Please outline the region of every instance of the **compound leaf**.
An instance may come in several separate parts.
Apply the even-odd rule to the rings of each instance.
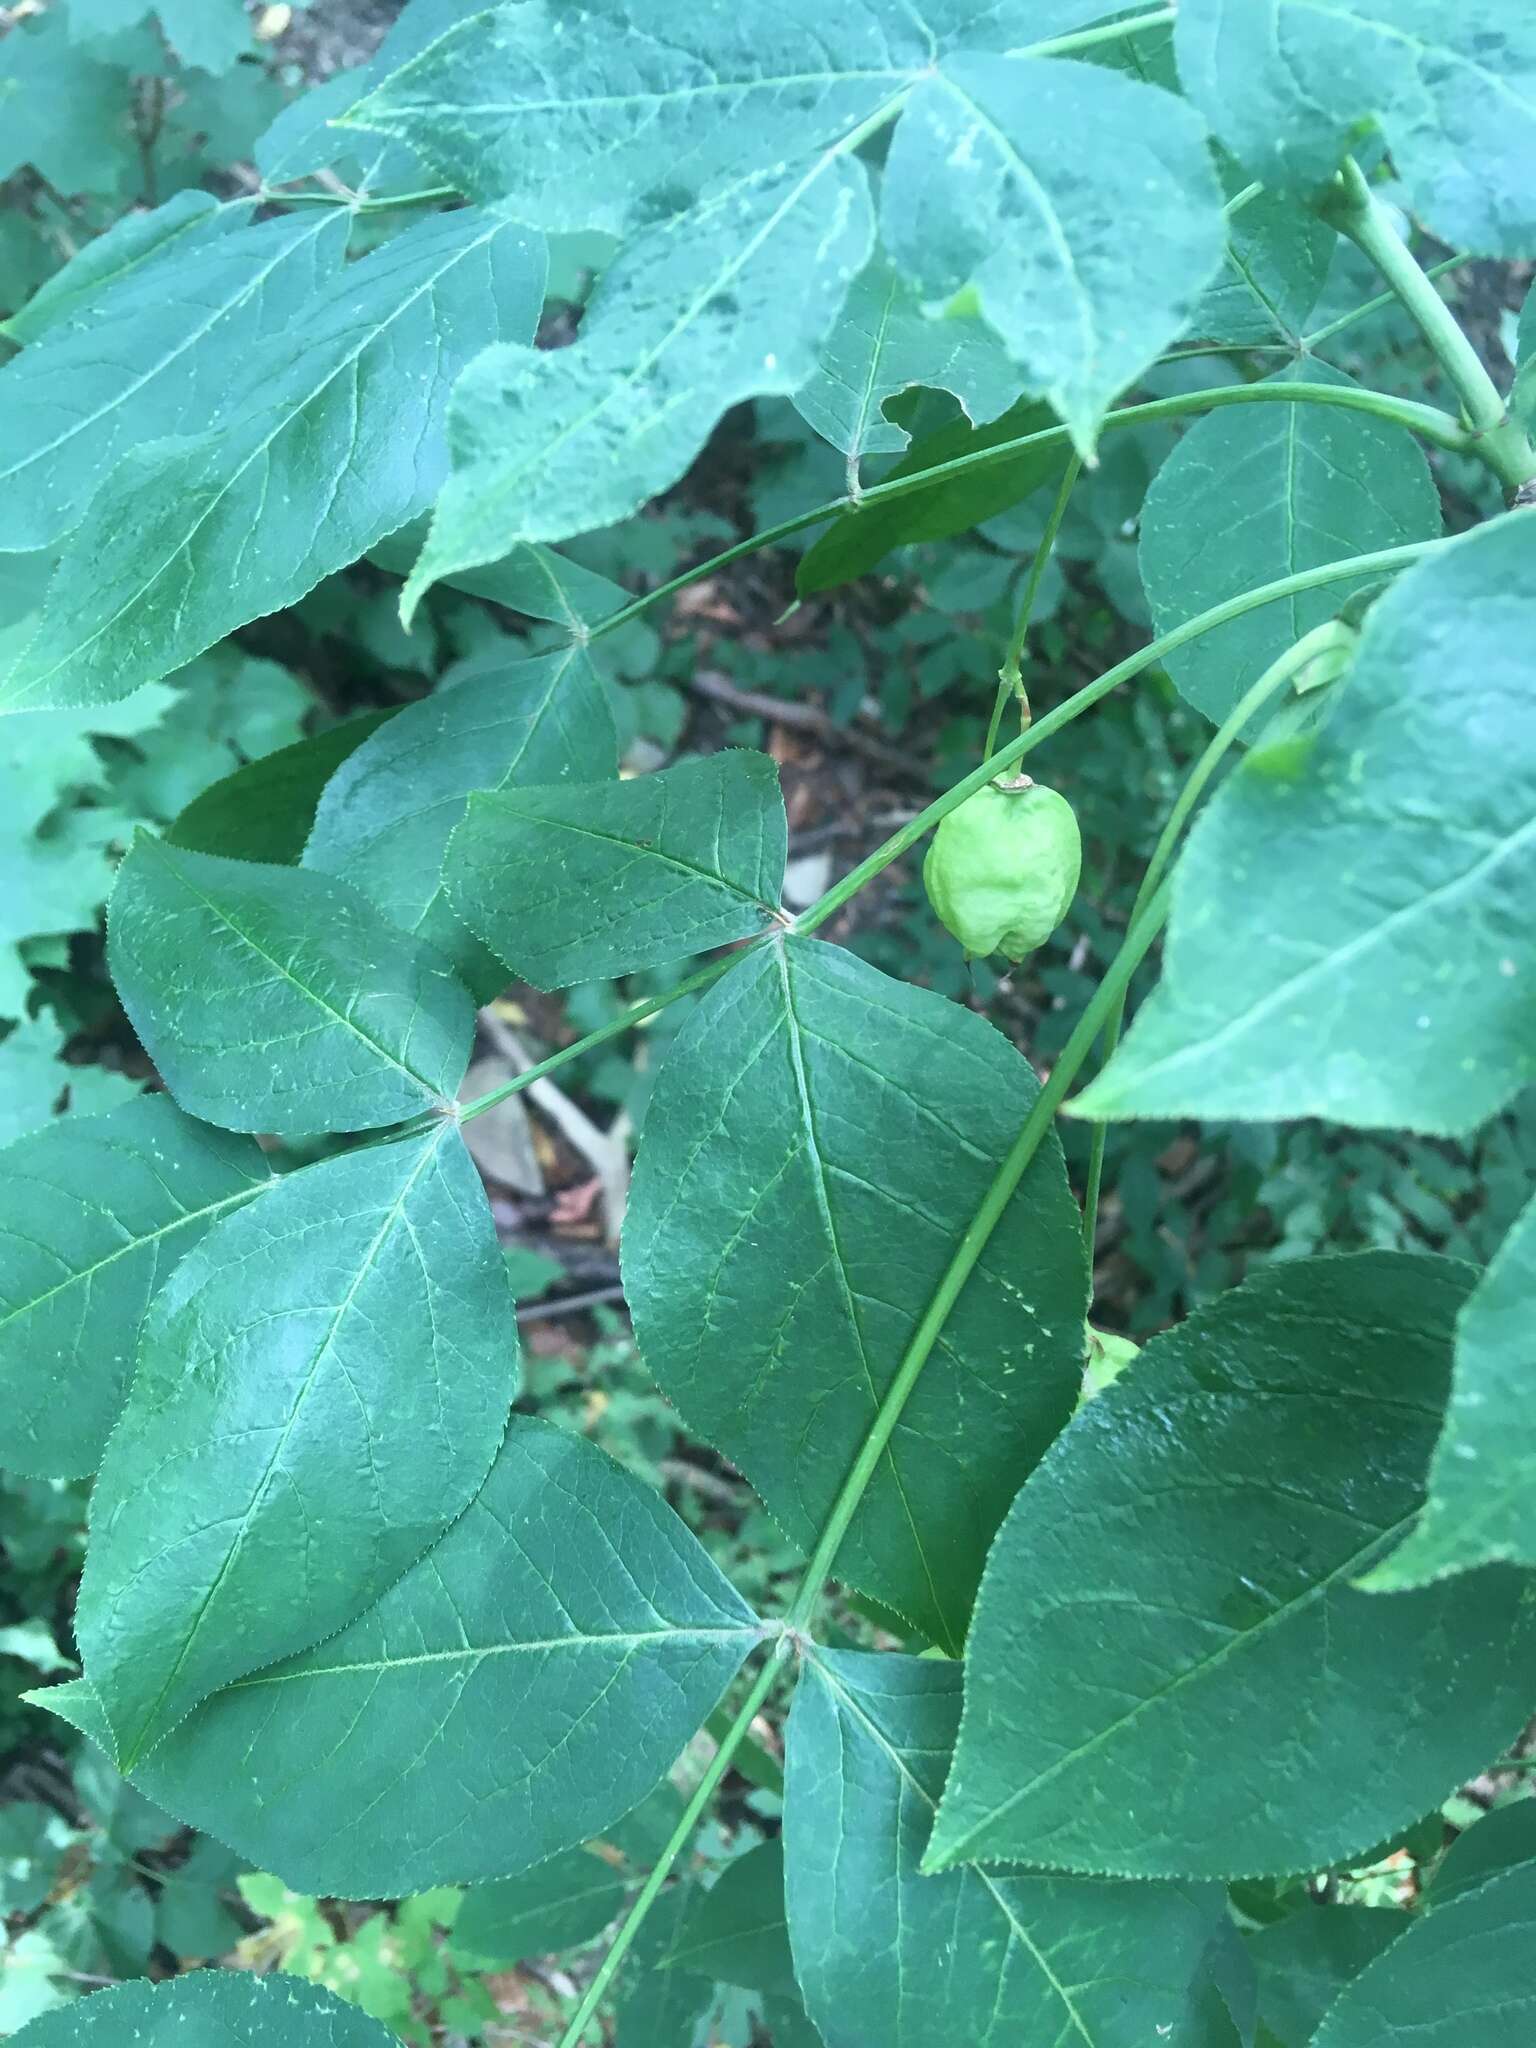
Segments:
[[[0,1367],[8,1394],[0,1459],[12,1471],[65,1478],[92,1471],[123,1403],[145,1310],[169,1274],[219,1217],[275,1185],[270,1169],[255,1142],[196,1123],[165,1097],[145,1097],[92,1117],[55,1121],[7,1148],[0,1171]]]
[[[930,1867],[1010,1855],[1045,1865],[1147,1876],[1260,1876],[1316,1870],[1349,1858],[1432,1806],[1520,1727],[1536,1680],[1536,1606],[1520,1574],[1499,1566],[1449,1587],[1387,1597],[1363,1593],[1356,1584],[1413,1519],[1448,1383],[1454,1320],[1473,1276],[1455,1261],[1375,1252],[1270,1266],[1149,1344],[1117,1383],[1086,1404],[1021,1491],[990,1557],[966,1654],[966,1714],[929,1856]],[[1190,1767],[1219,1752],[1221,1772]]]
[[[426,1557],[342,1634],[215,1695],[144,1760],[135,1780],[157,1803],[224,1840],[298,1890],[362,1899],[514,1874],[602,1832],[657,1786],[760,1636],[760,1627],[685,1526],[654,1493],[585,1440],[540,1420],[516,1416],[481,1494]],[[51,1690],[46,1701],[100,1740],[100,1710],[87,1684]]]
[[[386,923],[360,892],[327,876],[184,850],[141,832],[121,869],[109,906],[108,958],[119,995],[141,1040],[182,1108],[226,1128],[298,1135],[384,1126],[452,1100],[467,1065],[474,1030],[473,1000],[438,952]]]
[[[974,288],[983,314],[1001,334],[1028,390],[1047,400],[1087,451],[1112,400],[1188,325],[1195,306],[1221,261],[1227,239],[1203,124],[1190,107],[1169,93],[1101,67],[1025,57],[962,55],[948,58],[913,93],[891,146],[882,193],[881,232],[887,251],[932,302]]]
[[[474,1497],[498,1449],[517,1382],[517,1343],[510,1288],[483,1190],[456,1128],[445,1125],[416,1139],[350,1152],[290,1174],[253,1206],[223,1218],[177,1268],[147,1316],[129,1398],[101,1463],[76,1625],[84,1660],[126,1770],[216,1688],[340,1629],[402,1576]]]
[[[103,703],[167,674],[237,627],[295,601],[325,576],[349,564],[432,503],[444,470],[443,415],[449,388],[467,361],[488,342],[532,333],[542,299],[545,261],[540,240],[496,212],[458,211],[423,221],[343,271],[302,305],[266,354],[248,398],[230,406],[227,376],[204,420],[182,420],[176,437],[139,444],[114,468],[65,546],[35,634],[0,680],[0,708]]]
[[[961,1671],[955,1663],[893,1655],[818,1650],[807,1662],[788,1722],[784,1827],[790,1930],[805,2003],[828,2048],[923,2048],[942,2039],[1003,2048],[1022,2042],[1074,2042],[1084,2048],[1140,2048],[1149,2041],[1191,2039],[1197,1975],[1226,1903],[1218,1887],[1126,1883],[997,1867],[922,1875],[920,1866],[961,1714]]]
[[[407,707],[347,759],[323,793],[304,855],[305,867],[347,876],[393,923],[429,941],[459,968],[479,996],[490,997],[507,979],[448,907],[443,871],[444,855],[472,791],[505,791],[514,785],[600,782],[617,774],[617,742],[606,692],[584,647],[574,644],[553,654],[511,661],[497,652],[470,665],[426,699]]]
[[[123,1983],[41,2015],[15,2036],[27,2048],[152,2048],[182,2048],[191,2039],[202,2048],[390,2048],[397,2037],[377,2021],[325,1989],[285,1974],[258,1977],[242,1971],[196,1971],[163,1983]]]
[[[1536,961],[1528,912],[1536,881],[1536,722],[1528,659],[1536,630],[1536,511],[1521,511],[1452,541],[1402,576],[1368,613],[1353,670],[1316,736],[1253,751],[1198,820],[1178,867],[1162,978],[1109,1067],[1072,1105],[1079,1115],[1286,1119],[1317,1115],[1352,1125],[1454,1134],[1475,1129],[1536,1075]],[[1264,933],[1263,946],[1233,948],[1230,934],[1240,928]]]
[[[1497,1559],[1536,1565],[1536,1418],[1531,1399],[1532,1331],[1529,1305],[1536,1296],[1536,1203],[1524,1210],[1466,1303],[1458,1321],[1455,1368],[1450,1402],[1430,1473],[1428,1502],[1418,1523],[1401,1548],[1376,1569],[1372,1585],[1387,1590],[1417,1585]]]
[[[1536,1926],[1536,1862],[1510,1871],[1428,1913],[1346,1986],[1313,2038],[1312,2048],[1367,2048],[1411,2034],[1425,2048],[1455,2048],[1455,2044],[1476,2041],[1479,2048],[1519,2048],[1536,2027],[1536,1982],[1524,1964]]]
[[[1142,511],[1139,565],[1156,632],[1163,633],[1242,591],[1347,556],[1435,537],[1441,532],[1440,497],[1419,444],[1403,429],[1342,406],[1299,404],[1236,407],[1210,413],[1190,428],[1153,480]],[[1371,578],[1337,583],[1256,609],[1171,653],[1163,664],[1183,695],[1215,723],[1224,719],[1272,661],[1318,624],[1336,615],[1344,598]],[[1350,381],[1315,362],[1273,380]]]
[[[737,966],[702,1001],[671,1047],[649,1107],[625,1231],[622,1261],[638,1339],[651,1370],[692,1428],[742,1467],[794,1543],[812,1546],[896,1372],[908,1342],[1038,1088],[1032,1069],[988,1023],[930,992],[899,983],[830,945],[789,938]],[[987,1547],[1019,1482],[1070,1413],[1081,1377],[1085,1280],[1079,1223],[1057,1147],[1049,1143],[1026,1174],[948,1322],[855,1517],[838,1562],[839,1575],[900,1612],[937,1643],[958,1648]]]
[[[510,344],[485,351],[456,386],[448,418],[454,468],[439,500],[426,546],[405,588],[405,616],[432,582],[501,558],[520,543],[557,540],[623,519],[681,475],[727,407],[755,395],[792,392],[814,371],[816,348],[868,253],[873,228],[866,171],[855,161],[821,157],[806,171],[776,170],[738,181],[712,200],[660,222],[628,243],[603,274],[573,345],[553,352]]]
[[[761,932],[776,914],[787,854],[787,823],[775,765],[766,755],[729,750],[621,782],[561,788],[516,787],[473,797],[450,845],[445,869],[448,903],[455,914],[523,979],[547,990],[654,966]]]
[[[1185,91],[1252,174],[1273,188],[1307,189],[1329,179],[1364,124],[1378,124],[1415,210],[1446,242],[1473,253],[1510,258],[1536,253],[1536,17],[1523,0],[1461,0],[1452,8],[1433,0],[1181,0],[1175,32],[1177,60]]]
[[[863,456],[901,451],[908,446],[908,433],[883,413],[884,401],[913,386],[952,391],[972,423],[986,423],[1005,411],[1017,398],[1020,379],[996,332],[974,314],[956,312],[934,319],[924,312],[918,289],[896,271],[883,255],[878,255],[855,281],[836,321],[821,345],[815,372],[794,395],[795,407],[813,428],[847,456],[850,488],[856,490]]]

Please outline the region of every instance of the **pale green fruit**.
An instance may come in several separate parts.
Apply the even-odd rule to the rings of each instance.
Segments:
[[[1077,889],[1081,863],[1081,835],[1071,806],[1058,792],[1032,782],[1023,788],[985,787],[941,820],[923,865],[928,898],[940,920],[969,953],[984,956],[999,953],[1018,961],[1042,944],[1063,919]]]

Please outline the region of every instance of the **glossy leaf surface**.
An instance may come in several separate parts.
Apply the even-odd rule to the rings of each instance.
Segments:
[[[517,1383],[517,1344],[510,1289],[483,1191],[456,1129],[446,1126],[417,1139],[352,1152],[288,1175],[253,1206],[224,1218],[177,1268],[148,1315],[129,1399],[106,1452],[92,1505],[91,1538],[75,1627],[125,1770],[213,1690],[341,1628],[402,1576],[474,1497],[494,1458]]]
[[[1436,537],[1442,528],[1438,493],[1424,454],[1408,432],[1358,411],[1327,405],[1237,406],[1209,414],[1192,426],[1154,478],[1143,508],[1138,561],[1156,632],[1162,634],[1242,591],[1355,554]],[[1268,666],[1306,633],[1330,617],[1369,579],[1344,580],[1258,608],[1172,652],[1163,664],[1183,695],[1215,723],[1223,720]],[[1337,375],[1311,362],[1303,369],[1307,380],[1333,381]]]
[[[204,790],[175,817],[165,835],[171,846],[263,864],[296,865],[301,859],[323,791],[344,760],[397,711],[391,708],[366,712],[246,763]]]
[[[264,357],[261,376],[244,402],[229,405],[227,382],[203,421],[181,420],[177,437],[136,446],[113,471],[64,550],[35,634],[0,679],[0,706],[10,709],[106,702],[170,672],[240,625],[295,601],[323,577],[353,561],[432,503],[445,467],[443,417],[449,389],[467,361],[489,342],[532,334],[542,299],[545,269],[543,245],[530,231],[496,213],[459,211],[420,222],[343,272],[305,304]]]
[[[970,422],[981,424],[996,418],[1017,399],[1020,379],[996,332],[971,313],[932,318],[924,312],[919,291],[879,254],[853,283],[836,322],[821,344],[815,372],[794,395],[794,405],[811,426],[847,456],[851,483],[856,484],[863,456],[897,452],[907,447],[909,435],[883,412],[884,401],[915,385],[950,391],[959,399]]]
[[[617,775],[617,744],[607,696],[584,648],[575,644],[559,652],[515,661],[496,654],[472,664],[468,673],[405,709],[346,760],[323,793],[304,855],[305,867],[345,877],[368,896],[391,922],[433,943],[486,996],[503,982],[447,903],[443,872],[445,851],[472,791],[503,791],[515,785],[602,782]]]
[[[663,220],[625,246],[595,290],[576,343],[555,352],[510,344],[483,353],[457,385],[448,417],[454,469],[437,505],[430,536],[405,591],[407,614],[427,585],[461,570],[500,559],[520,543],[556,541],[626,517],[682,474],[727,406],[757,395],[790,393],[814,371],[816,347],[869,253],[872,231],[867,175],[856,161],[824,157],[803,172],[773,171],[732,184],[717,198]]]
[[[966,55],[948,58],[914,91],[892,144],[882,195],[882,238],[898,266],[913,277],[930,300],[945,300],[971,285],[1033,394],[1043,397],[1069,426],[1079,447],[1090,450],[1108,405],[1187,324],[1197,299],[1219,268],[1225,242],[1220,200],[1200,119],[1175,96],[1100,67],[1027,58]]]
[[[1178,865],[1161,985],[1142,1009],[1115,1058],[1073,1105],[1085,1117],[1182,1116],[1289,1119],[1315,1114],[1353,1125],[1451,1134],[1473,1130],[1536,1075],[1536,965],[1528,908],[1536,883],[1536,730],[1528,661],[1536,630],[1536,511],[1525,511],[1457,539],[1404,574],[1368,615],[1354,667],[1318,735],[1251,753],[1203,812]],[[1263,946],[1232,948],[1237,925],[1265,933]]]
[[[587,787],[512,789],[474,796],[447,852],[447,899],[453,913],[523,978],[546,990],[628,973],[762,932],[778,905],[787,849],[787,826],[776,766],[764,754],[730,750],[642,777]]]
[[[334,279],[346,251],[346,223],[323,212],[317,217],[287,215],[235,233],[188,229],[110,282],[102,278],[83,300],[57,313],[44,334],[0,374],[0,543],[13,551],[53,545],[76,523],[120,459],[145,441],[204,429],[229,403],[231,357],[266,356],[280,345],[283,328]]]
[[[515,1417],[486,1486],[429,1555],[342,1633],[215,1696],[144,1760],[135,1780],[160,1805],[225,1840],[295,1888],[357,1899],[514,1874],[600,1833],[655,1788],[760,1636],[756,1622],[682,1522],[656,1495],[584,1440],[537,1419]],[[87,1687],[55,1691],[48,1700],[96,1737],[101,1715]]]
[[[12,1471],[63,1477],[91,1472],[119,1412],[131,1373],[141,1324],[157,1289],[218,1218],[275,1185],[263,1154],[250,1139],[226,1134],[185,1116],[165,1097],[145,1097],[93,1117],[56,1121],[11,1145],[0,1157],[0,1370],[7,1394],[0,1459]]]
[[[920,1866],[961,1715],[961,1674],[957,1664],[889,1654],[818,1650],[808,1662],[792,1710],[788,1733],[785,1833],[791,1935],[807,2006],[828,2048],[933,2048],[953,2040],[1000,2048],[1023,2042],[1070,2041],[1090,2048],[1138,2048],[1147,2041],[1193,2039],[1195,1979],[1225,1901],[1216,1887],[1121,1883],[993,1866],[923,1876]]]
[[[1413,1586],[1496,1559],[1536,1565],[1536,1414],[1531,1399],[1533,1344],[1531,1305],[1536,1296],[1536,1207],[1525,1209],[1464,1307],[1458,1321],[1456,1363],[1449,1407],[1430,1473],[1428,1505],[1402,1547],[1378,1567],[1372,1582],[1383,1589]]]
[[[1472,1279],[1463,1265],[1409,1254],[1369,1253],[1269,1266],[1148,1345],[1120,1380],[1084,1407],[1023,1488],[991,1554],[966,1652],[966,1715],[929,1858],[934,1867],[992,1856],[1133,1875],[1254,1876],[1315,1870],[1350,1858],[1430,1807],[1519,1728],[1536,1681],[1536,1606],[1521,1575],[1500,1566],[1449,1587],[1387,1597],[1359,1591],[1358,1582],[1413,1519],[1447,1386],[1455,1317]],[[1196,1763],[1220,1753],[1219,1775]]]
[[[766,947],[711,989],[672,1045],[649,1108],[622,1249],[627,1290],[646,1363],[691,1427],[742,1467],[794,1542],[812,1545],[918,1322],[1037,1089],[1033,1071],[990,1026],[931,993],[896,982],[832,946],[793,939]],[[1019,1480],[1070,1413],[1080,1376],[1085,1284],[1078,1221],[1057,1148],[1048,1142],[1027,1174],[946,1327],[857,1514],[839,1559],[838,1574],[903,1613],[935,1641],[958,1648],[987,1546]]]
[[[150,2048],[239,2048],[386,2048],[396,2038],[384,2026],[329,1991],[292,1976],[203,1971],[160,1983],[124,1983],[40,2016],[15,2037],[29,2048]]]
[[[307,872],[186,851],[141,833],[119,874],[109,910],[109,962],[120,997],[143,1043],[181,1107],[225,1128],[298,1134],[384,1126],[452,1099],[467,1066],[473,1032],[472,1000],[439,953],[391,926],[348,884]]]

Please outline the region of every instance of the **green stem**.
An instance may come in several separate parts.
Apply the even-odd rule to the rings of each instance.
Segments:
[[[1081,456],[1075,450],[1070,459],[1040,543],[1031,564],[1017,621],[999,672],[998,688],[983,750],[985,757],[994,751],[1003,713],[1010,696],[1018,696],[1026,724],[1030,715],[1022,684],[1021,661],[1031,620],[1046,569],[1052,557],[1057,537],[1082,466]]]
[[[1167,3],[1143,14],[1060,36],[1028,47],[1027,54],[1033,57],[1044,57],[1064,55],[1132,35],[1146,29],[1173,23],[1177,13],[1176,5]]]
[[[865,488],[857,501],[846,495],[762,529],[627,604],[594,625],[587,636],[593,640],[618,629],[680,591],[715,574],[732,563],[843,513],[884,503],[1014,457],[1025,448],[1071,445],[1068,428],[1059,425],[957,457],[919,472]],[[1452,452],[1471,452],[1479,445],[1476,436],[1448,414],[1434,407],[1353,386],[1296,382],[1229,386],[1170,396],[1110,411],[1102,423],[1101,432],[1243,404],[1314,403],[1364,411],[1397,424]]]
[[[666,1845],[629,1910],[613,1942],[560,2039],[559,2048],[576,2048],[619,1966],[713,1796],[778,1677],[792,1639],[786,1635],[780,1636],[677,1822]]]
[[[993,755],[908,822],[794,920],[794,929],[801,934],[812,932],[840,910],[847,901],[937,824],[946,814],[1117,687],[1187,643],[1256,608],[1337,581],[1398,569],[1442,548],[1448,543],[1440,538],[1347,558],[1294,574],[1240,594],[1191,618],[1130,656],[1034,722],[1026,732]]]
[[[1323,206],[1324,213],[1377,267],[1425,337],[1462,402],[1466,419],[1474,431],[1473,448],[1511,491],[1536,476],[1536,452],[1522,428],[1507,417],[1505,403],[1477,353],[1448,306],[1395,229],[1391,218],[1353,159],[1347,159]]]
[[[485,1094],[457,1108],[458,1121],[469,1121],[496,1107],[500,1102],[600,1045],[645,1022],[676,1001],[711,985],[742,957],[737,952],[725,954],[674,987],[657,996],[639,999],[625,1007],[615,1018]]]
[[[1338,620],[1328,620],[1306,634],[1265,670],[1215,733],[1190,772],[1172,808],[1148,862],[1128,920],[1131,929],[1145,913],[1161,882],[1189,817],[1227,753],[1238,742],[1252,718],[1305,668],[1331,653],[1354,646],[1355,634]],[[1084,1205],[1083,1232],[1090,1268],[1094,1252],[1107,1127],[1102,1122],[1093,1126]],[[1104,1027],[1100,1064],[1107,1064],[1120,1039],[1128,991],[1124,991],[1110,1011]]]
[[[1396,292],[1388,290],[1356,306],[1321,328],[1301,338],[1300,347],[1303,352],[1312,352],[1351,326],[1400,301]],[[1426,269],[1423,274],[1426,279],[1434,281],[1470,260],[1462,253],[1442,260]]]
[[[962,1238],[917,1327],[838,1496],[786,1618],[790,1629],[806,1629],[849,1527],[914,1388],[946,1322],[1029,1165],[1049,1131],[1068,1090],[1089,1055],[1102,1026],[1152,944],[1167,914],[1167,884],[1128,932],[1106,974],[1082,1014]]]
[[[1442,540],[1420,542],[1322,565],[1240,594],[1198,615],[1133,654],[1034,722],[1019,738],[995,753],[891,836],[792,922],[791,929],[803,935],[813,932],[959,804],[1087,710],[1118,685],[1162,660],[1169,652],[1251,610],[1338,580],[1399,568],[1447,544]],[[614,1019],[457,1110],[459,1121],[472,1120],[539,1079],[647,1020],[680,999],[709,987],[772,933],[713,961],[671,989],[628,1005]],[[412,1125],[387,1135],[395,1140],[419,1126]]]

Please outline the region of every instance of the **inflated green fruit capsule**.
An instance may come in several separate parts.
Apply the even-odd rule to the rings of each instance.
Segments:
[[[1000,953],[1017,962],[1042,944],[1064,917],[1078,886],[1082,841],[1073,809],[1060,793],[1021,777],[1016,784],[990,784],[945,816],[937,828],[924,863],[924,881],[931,904],[942,923],[970,953],[984,956]]]

